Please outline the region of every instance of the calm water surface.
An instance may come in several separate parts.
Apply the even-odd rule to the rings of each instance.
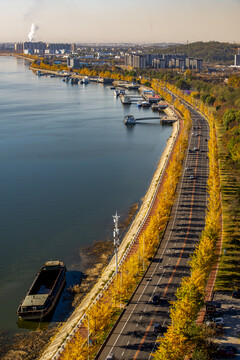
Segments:
[[[162,127],[159,123],[145,122],[128,129],[123,123],[123,116],[130,112],[135,116],[152,115],[151,110],[137,109],[136,105],[124,108],[119,99],[115,99],[111,89],[100,84],[76,85],[65,84],[60,78],[38,77],[28,70],[28,63],[21,59],[0,56],[0,329],[17,329],[16,309],[31,283],[35,274],[45,261],[51,259],[62,259],[70,272],[81,271],[81,266],[78,251],[80,247],[104,239],[111,234],[112,216],[116,210],[123,215],[133,203],[141,201],[149,185],[157,164],[172,130],[171,126]]]

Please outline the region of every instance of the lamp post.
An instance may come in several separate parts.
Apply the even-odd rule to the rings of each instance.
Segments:
[[[117,210],[115,215],[113,215],[113,221],[115,225],[113,232],[114,251],[116,256],[116,275],[118,271],[118,258],[119,242],[119,234],[118,221],[120,217],[120,216],[117,215]]]

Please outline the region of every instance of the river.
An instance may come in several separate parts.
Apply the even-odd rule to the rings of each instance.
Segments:
[[[2,56],[0,62],[0,246],[0,330],[17,330],[16,310],[21,300],[25,295],[36,273],[45,261],[52,259],[59,259],[65,262],[69,271],[77,274],[81,269],[79,251],[81,247],[106,238],[112,235],[112,216],[117,210],[120,215],[125,215],[132,204],[141,201],[149,185],[157,164],[172,130],[172,126],[163,126],[157,121],[142,122],[130,128],[124,126],[123,117],[130,112],[136,116],[153,115],[151,110],[139,109],[133,104],[129,107],[123,106],[119,99],[114,98],[112,89],[101,84],[75,85],[67,84],[59,78],[39,77],[29,70],[29,62],[22,59]]]

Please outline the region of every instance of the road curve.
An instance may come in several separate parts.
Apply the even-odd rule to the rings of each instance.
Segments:
[[[189,108],[192,115],[193,125],[189,140],[189,145],[184,163],[182,176],[177,188],[177,197],[172,210],[172,216],[167,226],[162,242],[145,276],[110,337],[99,355],[96,359],[104,360],[112,352],[117,360],[141,360],[151,359],[151,354],[155,348],[158,335],[154,333],[154,323],[162,324],[164,331],[170,321],[169,314],[169,301],[175,300],[175,293],[180,284],[182,277],[190,274],[188,263],[189,258],[193,251],[205,224],[205,215],[207,196],[206,190],[208,173],[208,160],[207,155],[208,149],[209,127],[205,118],[196,111]],[[153,305],[152,300],[153,294],[157,292],[163,297],[162,305]]]

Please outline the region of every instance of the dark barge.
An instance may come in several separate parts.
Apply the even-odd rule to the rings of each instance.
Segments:
[[[26,296],[22,301],[20,305],[17,310],[17,315],[24,320],[39,320],[45,318],[49,315],[56,305],[59,298],[64,287],[66,282],[66,267],[63,262],[57,261],[47,261],[44,265],[40,270],[36,276]]]

